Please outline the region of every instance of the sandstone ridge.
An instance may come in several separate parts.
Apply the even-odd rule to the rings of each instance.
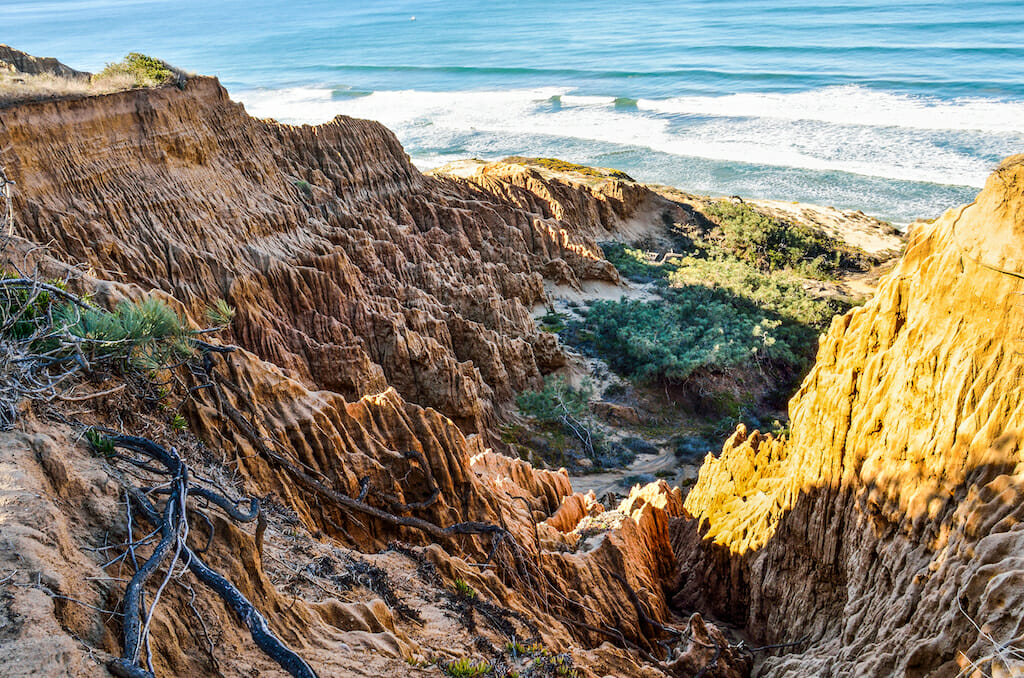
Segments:
[[[91,74],[86,72],[76,70],[51,57],[36,57],[11,47],[5,44],[0,43],[0,69],[18,73],[33,75],[47,74],[63,78],[80,79],[88,79]]]
[[[974,203],[949,211],[934,223],[914,228],[904,257],[868,304],[834,320],[820,347],[815,366],[790,404],[791,434],[782,440],[739,429],[718,458],[708,458],[685,505],[695,518],[674,523],[673,538],[685,577],[675,601],[683,607],[710,609],[745,626],[760,642],[804,642],[762,662],[757,675],[856,675],[860,676],[1019,675],[1022,616],[1024,532],[1021,528],[1024,484],[1020,435],[1024,421],[1019,385],[1024,365],[1019,348],[1024,326],[1019,300],[1024,256],[1024,164],[1019,156],[1008,160],[992,175]]]

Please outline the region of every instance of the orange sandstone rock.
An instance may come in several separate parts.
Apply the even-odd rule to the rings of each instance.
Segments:
[[[802,645],[762,661],[757,675],[973,675],[972,661],[987,675],[1016,675],[1024,666],[1004,644],[1019,648],[1024,614],[1014,603],[1024,594],[1023,466],[1021,435],[1024,424],[1021,291],[1024,272],[1024,161],[1017,155],[995,171],[974,203],[951,210],[933,224],[915,227],[902,262],[884,279],[872,301],[835,320],[822,340],[815,366],[790,404],[791,436],[784,441],[739,429],[718,458],[708,457],[685,504],[695,519],[676,523],[673,535],[684,576],[677,603],[731,617],[761,641],[784,642],[807,638]]]

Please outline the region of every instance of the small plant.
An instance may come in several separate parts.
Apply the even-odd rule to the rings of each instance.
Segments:
[[[85,436],[90,446],[95,453],[103,457],[108,458],[114,457],[115,449],[112,441],[102,435],[94,429],[90,428],[85,431]]]
[[[311,184],[307,181],[303,180],[296,180],[294,183],[295,187],[297,188],[308,197],[312,197],[312,188]]]
[[[490,674],[492,670],[490,663],[485,660],[476,661],[468,657],[458,659],[445,663],[442,667],[446,674],[455,678],[473,678]]]
[[[207,319],[215,328],[220,329],[224,328],[231,324],[236,314],[235,310],[225,299],[218,299],[207,308],[205,314]]]
[[[582,678],[580,671],[574,667],[574,663],[571,657],[566,654],[549,655],[537,657],[533,662],[532,675],[555,676],[562,678]]]
[[[524,644],[514,639],[506,643],[505,648],[506,652],[516,657],[521,656],[531,656],[543,653],[545,648],[539,643],[528,643]]]
[[[187,420],[180,414],[175,414],[172,418],[170,425],[173,431],[183,431],[187,429],[188,425]]]
[[[468,583],[461,579],[456,579],[454,583],[455,593],[461,597],[469,599],[476,597],[477,593]]]

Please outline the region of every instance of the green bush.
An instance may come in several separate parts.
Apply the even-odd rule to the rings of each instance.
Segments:
[[[149,298],[138,302],[122,301],[111,311],[95,307],[83,309],[71,304],[59,305],[55,314],[59,325],[73,336],[83,340],[81,347],[90,358],[121,357],[134,367],[143,370],[154,370],[184,359],[193,353],[188,339],[192,334],[175,311],[160,299]]]
[[[179,76],[170,66],[161,60],[134,52],[127,55],[122,61],[114,63],[108,63],[102,71],[94,76],[94,80],[100,81],[109,79],[126,77],[132,81],[134,87],[152,87],[170,83],[176,81]]]
[[[763,214],[744,203],[737,204],[727,200],[719,200],[703,210],[719,227],[717,232],[709,234],[707,243],[721,248],[737,257],[766,271],[791,270],[804,276],[822,279],[833,279],[843,270],[864,270],[867,256],[862,251],[828,235],[821,231],[802,224],[781,221]]]
[[[782,320],[802,324],[820,331],[826,328],[834,316],[849,309],[850,305],[842,300],[817,297],[806,291],[800,280],[790,273],[783,271],[765,273],[743,262],[728,258],[702,259],[689,257],[676,262],[674,268],[667,276],[672,287],[682,289],[703,287],[722,292],[719,296],[741,306],[760,309],[775,314]]]
[[[451,661],[443,665],[443,669],[446,674],[455,678],[474,678],[490,674],[492,670],[490,663],[485,660],[476,661],[468,657],[465,657],[460,659]]]
[[[620,243],[612,242],[601,242],[600,246],[606,259],[614,265],[621,275],[638,282],[647,282],[667,279],[671,269],[664,266],[649,263],[646,253],[642,250],[628,248]]]
[[[842,263],[846,246],[819,233],[809,233],[769,219],[746,206],[725,202],[719,203],[719,217],[726,225],[687,242],[689,255],[674,257],[660,264],[651,264],[645,252],[614,243],[602,243],[604,254],[623,275],[637,281],[659,281],[657,301],[626,300],[594,302],[585,313],[583,322],[573,322],[563,334],[568,342],[607,360],[616,372],[643,382],[682,385],[700,384],[701,403],[716,411],[729,412],[740,407],[716,401],[725,391],[708,390],[704,385],[713,381],[716,388],[731,391],[728,382],[740,387],[746,375],[759,375],[768,388],[767,399],[781,402],[809,365],[817,348],[817,338],[835,315],[851,308],[848,300],[817,297],[806,291],[801,275],[806,275],[807,255],[821,251],[831,252],[829,261]]]
[[[36,355],[45,355],[59,362],[78,355],[90,363],[98,361],[119,362],[124,366],[145,371],[160,369],[185,359],[194,353],[193,340],[199,333],[188,328],[176,311],[159,298],[152,297],[136,301],[122,301],[112,311],[96,306],[83,297],[81,306],[56,293],[66,287],[62,281],[47,281],[57,292],[52,292],[30,286],[0,286],[0,338],[25,344],[25,349]],[[223,300],[217,300],[206,312],[207,317],[219,327],[228,325],[234,316],[234,309]],[[10,274],[0,270],[0,279],[11,279]]]
[[[636,453],[618,444],[613,444],[597,424],[591,414],[589,401],[593,394],[593,388],[589,381],[584,381],[579,388],[572,387],[563,377],[552,375],[546,379],[542,390],[521,392],[517,398],[517,405],[522,413],[532,417],[541,423],[538,434],[542,438],[540,446],[536,446],[537,440],[533,439],[534,452],[547,461],[565,465],[582,456],[588,459],[598,467],[617,467],[630,462],[635,458]],[[516,439],[512,445],[518,449],[521,441]]]
[[[790,371],[800,370],[808,355],[797,346],[807,343],[814,331],[798,325],[786,324],[766,313],[738,304],[708,288],[694,286],[679,290],[668,290],[674,294],[663,302],[647,302],[631,300],[597,302],[591,306],[585,321],[593,335],[591,344],[596,353],[606,358],[615,370],[645,382],[664,381],[681,385],[699,372],[726,373],[755,366],[783,368]]]
[[[33,290],[22,288],[14,288],[0,287],[0,335],[16,340],[28,339],[37,333],[41,324],[46,323],[53,303],[50,292],[46,290]],[[0,268],[0,280],[8,280],[17,277]],[[62,289],[66,286],[61,280],[51,280],[46,283]]]
[[[516,164],[536,166],[559,172],[570,172],[598,178],[610,178],[628,181],[633,181],[632,177],[622,171],[610,168],[601,168],[581,165],[554,158],[547,158],[511,156],[506,158],[501,162]]]

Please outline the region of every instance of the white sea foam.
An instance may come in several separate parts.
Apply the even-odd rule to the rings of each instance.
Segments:
[[[835,87],[801,94],[763,94],[678,98],[661,101],[639,100],[637,110],[616,109],[613,97],[577,96],[558,88],[497,91],[430,92],[418,91],[381,91],[362,97],[333,99],[329,89],[307,88],[242,92],[238,95],[253,115],[294,123],[321,123],[339,114],[378,120],[392,129],[415,156],[439,154],[454,144],[481,156],[503,146],[500,139],[535,137],[549,140],[544,154],[559,155],[559,139],[582,141],[612,147],[639,147],[677,156],[820,171],[838,171],[883,178],[981,187],[991,167],[977,156],[945,141],[949,134],[975,134],[964,130],[984,130],[979,136],[1018,134],[1024,120],[1024,103],[1001,103],[981,100],[941,103],[870,91],[856,87]]]
[[[993,132],[1024,133],[1024,101],[1003,101],[981,98],[962,98],[950,101],[878,91],[855,85],[844,85],[797,93],[742,93],[718,97],[706,96],[679,97],[662,100],[640,99],[637,105],[639,109],[653,112],[710,116],[751,117],[791,120],[810,120],[837,124],[943,130],[975,130]]]

